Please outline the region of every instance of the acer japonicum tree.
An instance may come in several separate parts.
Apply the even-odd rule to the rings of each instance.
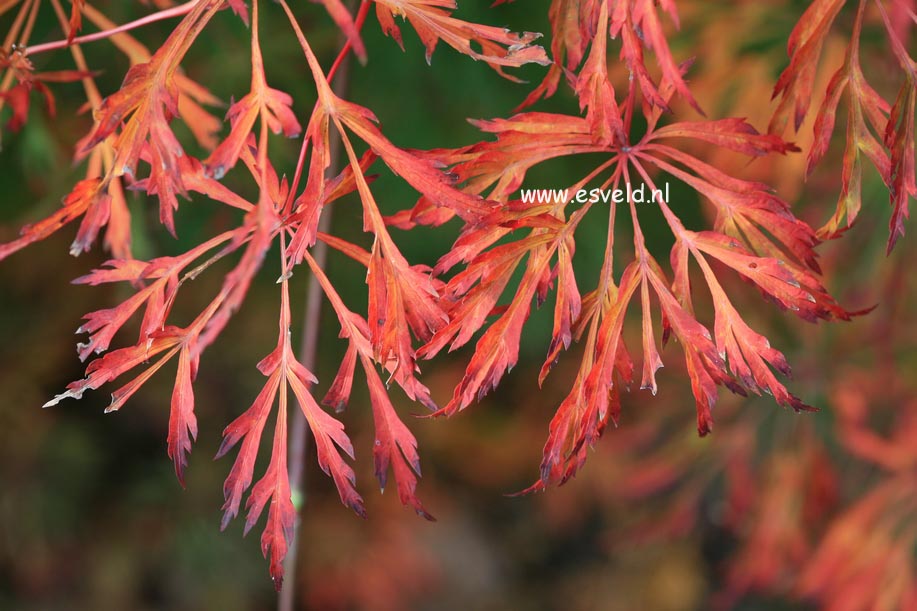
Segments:
[[[773,116],[762,133],[743,118],[714,116],[700,104],[690,83],[693,59],[669,46],[681,25],[676,0],[552,0],[545,49],[538,34],[465,21],[450,0],[364,0],[352,9],[340,0],[317,1],[343,36],[335,62],[323,66],[301,26],[300,3],[227,0],[158,1],[135,20],[115,24],[99,6],[82,1],[9,0],[0,4],[7,30],[0,53],[0,108],[6,108],[5,133],[18,131],[41,102],[53,117],[56,84],[80,81],[85,92],[86,130],[72,156],[86,171],[54,213],[23,228],[20,236],[0,246],[2,260],[68,226],[77,226],[71,255],[102,247],[112,258],[74,282],[81,284],[122,283],[130,289],[126,300],[84,316],[78,353],[87,373],[46,405],[112,384],[110,412],[116,411],[168,363],[176,371],[166,444],[180,482],[198,429],[193,384],[201,358],[217,341],[260,273],[278,277],[277,346],[257,365],[265,386],[225,429],[219,455],[236,455],[224,485],[223,528],[244,508],[246,533],[267,512],[261,543],[278,589],[297,514],[289,473],[303,450],[289,447],[295,411],[304,415],[320,467],[331,477],[345,506],[366,515],[350,461],[356,455],[342,417],[356,382],[368,387],[368,410],[375,428],[373,466],[383,489],[392,477],[402,503],[431,519],[416,491],[422,467],[416,439],[391,398],[401,393],[436,416],[454,416],[494,389],[517,362],[531,308],[552,303],[554,327],[537,383],[542,384],[560,359],[580,359],[549,427],[539,474],[529,491],[565,482],[577,473],[608,424],[618,422],[621,392],[637,387],[656,394],[662,346],[677,344],[692,389],[699,435],[710,433],[720,386],[740,395],[769,393],[777,404],[801,412],[815,409],[787,390],[788,360],[735,305],[749,291],[806,322],[848,320],[853,316],[824,288],[815,247],[846,232],[861,214],[864,166],[871,166],[887,187],[891,212],[887,251],[904,235],[909,200],[916,192],[914,165],[915,63],[906,49],[917,17],[910,0],[814,0],[800,13],[787,43],[788,63],[773,84]],[[529,63],[545,67],[536,87],[519,84],[520,106],[511,116],[473,119],[482,139],[463,147],[413,151],[391,141],[371,109],[348,100],[335,80],[351,53],[361,62],[373,61],[360,32],[377,27],[399,44],[411,29],[421,39],[429,63],[437,46],[448,46],[515,81],[514,70]],[[666,261],[646,245],[647,204],[624,202],[598,214],[602,201],[524,203],[518,196],[540,165],[564,157],[582,158],[582,175],[568,189],[618,189],[640,182],[652,189],[670,180],[697,192],[708,213],[701,228],[662,198],[652,202],[673,242]],[[175,213],[188,200],[229,207],[233,221],[225,230],[178,255],[134,258],[128,200],[130,191],[148,194],[167,233],[180,232]],[[251,87],[237,93],[221,121],[222,100],[181,70],[187,53],[202,32],[219,20],[250,33]],[[770,183],[746,177],[756,158],[804,154],[807,172],[836,160],[827,154],[833,145],[843,147],[836,173],[837,204],[820,206],[821,225],[802,221]],[[318,382],[291,339],[300,322],[291,303],[290,285],[305,277],[335,314],[346,349],[336,377]],[[263,13],[282,12],[290,45],[300,50],[301,74],[314,86],[315,100],[297,100],[271,85],[271,67],[261,51]],[[421,362],[469,344],[467,367],[451,398],[440,405],[420,379]],[[405,258],[392,231],[448,224],[455,241],[432,268]],[[175,321],[171,311],[190,281],[225,259],[233,262],[219,290],[190,322]],[[323,269],[326,247],[365,267],[367,303],[347,303]],[[81,49],[88,45],[110,45],[131,62],[119,89],[103,92]],[[608,220],[598,279],[582,277],[576,254],[578,230],[586,218]],[[349,241],[329,229],[328,214],[348,194],[360,200],[364,240]],[[383,214],[374,171],[391,172],[419,193],[416,204]],[[166,19],[175,25],[157,48],[147,48],[131,32]],[[33,41],[35,17],[45,11],[60,21],[59,40]],[[848,40],[840,65],[825,65],[824,41],[839,29]],[[276,164],[277,134],[294,139],[300,148],[295,165]],[[563,114],[537,109],[563,88],[579,102]],[[53,52],[72,56],[72,69],[37,71],[37,59]],[[139,319],[139,335],[134,344],[112,347],[117,332]],[[808,115],[814,115],[814,139],[804,150],[793,142]],[[861,58],[867,45],[887,58],[879,67],[864,68]],[[270,460],[264,472],[254,469],[260,445],[270,443]],[[251,181],[254,196],[230,188],[230,175]],[[639,324],[639,345],[624,345],[628,320]],[[833,71],[823,91],[816,87],[818,73]],[[864,214],[880,214],[879,202],[868,202]]]

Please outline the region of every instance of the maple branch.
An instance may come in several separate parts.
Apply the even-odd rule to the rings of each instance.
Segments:
[[[19,35],[19,46],[23,45],[30,35],[34,24],[39,2],[35,1],[30,4],[29,2],[24,3],[21,8],[3,43],[3,50],[11,49],[16,36]],[[5,71],[0,87],[0,94],[5,93],[10,89],[13,83],[15,75],[13,70],[10,68]],[[6,102],[6,97],[0,95],[0,110],[2,110]],[[27,22],[23,30],[23,22]]]
[[[87,74],[82,80],[83,85],[85,92],[93,110],[97,109],[102,104],[102,97],[96,85],[81,48],[77,45],[71,45],[70,49],[75,65],[80,72]],[[68,25],[67,18],[63,10],[60,0],[52,0],[52,5],[57,17],[63,31],[66,32]]]
[[[201,0],[191,0],[184,4],[168,9],[161,10],[131,22],[109,29],[75,38],[71,41],[64,39],[27,47],[24,53],[31,55],[67,47],[72,45],[97,41],[159,21],[185,15],[191,12]]]
[[[291,494],[296,512],[293,534],[284,562],[284,573],[291,577],[292,584],[281,590],[278,601],[278,611],[293,611],[295,594],[295,571],[297,564],[300,515],[305,501],[304,480],[305,462],[310,430],[302,408],[293,411],[290,433],[288,470]],[[320,323],[322,298],[322,291],[319,278],[311,273],[308,280],[306,301],[304,313],[299,360],[306,369],[315,371]],[[341,97],[346,97],[350,79],[350,52],[353,45],[342,32],[340,38],[344,45],[328,76],[335,94]],[[342,145],[340,136],[329,133],[329,172],[334,172],[340,164]],[[318,240],[312,249],[312,256],[318,269],[324,269],[327,261],[328,247],[324,241]],[[318,232],[328,233],[331,227],[333,207],[325,205],[319,218]],[[370,3],[363,0],[360,9],[361,19],[356,22],[359,31]],[[349,0],[347,8],[352,11],[355,0]]]

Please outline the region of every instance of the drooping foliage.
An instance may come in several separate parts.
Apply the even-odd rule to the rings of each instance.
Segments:
[[[197,0],[160,9],[119,26],[91,4],[12,0],[0,3],[0,16],[12,18],[0,55],[0,105],[12,111],[4,131],[18,131],[28,120],[34,90],[54,113],[53,83],[81,81],[92,122],[73,150],[86,173],[51,216],[23,228],[21,237],[0,246],[1,260],[69,225],[78,225],[70,253],[80,255],[101,240],[112,259],[75,282],[92,285],[125,283],[131,295],[115,306],[86,314],[78,356],[88,362],[85,378],[74,382],[47,405],[117,382],[108,411],[116,411],[170,360],[176,364],[166,447],[181,482],[198,429],[193,386],[200,360],[242,305],[258,272],[280,275],[277,346],[256,367],[267,381],[250,406],[225,428],[220,455],[237,452],[224,486],[224,529],[246,504],[246,533],[268,509],[261,545],[278,589],[295,521],[288,471],[288,415],[300,409],[313,436],[318,465],[331,477],[345,506],[366,515],[350,462],[357,453],[337,414],[349,404],[355,377],[366,382],[376,439],[371,455],[382,488],[392,473],[402,503],[430,519],[416,492],[421,469],[416,438],[394,407],[391,394],[402,393],[437,415],[455,415],[494,389],[519,360],[520,342],[533,307],[553,300],[553,331],[538,384],[575,344],[581,360],[551,421],[535,490],[571,479],[608,425],[618,420],[621,393],[635,385],[656,395],[663,346],[677,342],[693,393],[698,433],[710,433],[720,386],[740,395],[768,393],[780,405],[800,412],[813,409],[783,385],[791,365],[735,304],[748,289],[808,322],[851,319],[822,284],[816,246],[844,232],[859,215],[864,156],[887,184],[893,208],[888,251],[903,234],[909,199],[917,193],[914,175],[915,64],[905,44],[915,18],[911,2],[815,0],[801,16],[788,41],[789,63],[774,85],[776,111],[765,134],[740,117],[707,117],[690,86],[692,62],[670,44],[681,25],[675,0],[551,0],[549,53],[536,43],[540,35],[463,21],[453,0],[363,0],[354,12],[339,0],[319,2],[342,34],[343,46],[333,64],[324,68],[287,1]],[[346,56],[372,59],[361,35],[373,8],[380,29],[400,45],[411,28],[422,42],[429,63],[439,42],[515,81],[514,69],[529,64],[545,66],[545,75],[512,116],[474,120],[482,141],[459,148],[411,151],[389,140],[372,110],[341,97],[332,86]],[[725,151],[750,160],[802,152],[784,136],[801,127],[810,107],[824,42],[841,14],[853,19],[847,51],[815,112],[815,141],[806,153],[809,171],[826,161],[842,97],[848,119],[838,206],[823,228],[813,228],[770,186],[716,166],[713,153]],[[177,234],[176,211],[191,197],[236,210],[239,224],[178,255],[139,260],[133,255],[127,190],[153,195],[163,227]],[[239,92],[222,121],[214,113],[222,101],[184,73],[181,64],[201,33],[217,20],[251,31],[251,87]],[[298,324],[290,299],[290,283],[312,274],[335,315],[346,350],[337,374],[317,401],[317,379],[296,357],[291,330]],[[288,92],[271,87],[271,70],[261,50],[264,11],[282,11],[317,98],[307,114]],[[455,242],[433,268],[411,263],[400,250],[391,230],[449,223],[457,230]],[[867,79],[859,57],[865,26],[882,30],[901,77],[897,96],[889,102]],[[223,259],[235,261],[219,289],[189,325],[176,326],[169,314],[187,282]],[[465,374],[441,408],[420,379],[420,362],[471,344]],[[319,242],[365,267],[366,304],[347,304],[314,255]],[[576,156],[593,164],[575,184],[561,185],[564,197],[524,198],[531,173],[550,160]],[[111,44],[131,62],[120,89],[102,94],[80,48],[89,44]],[[360,201],[365,240],[357,245],[319,227],[325,209],[351,193]],[[388,216],[381,212],[369,167],[384,166],[420,194],[415,205]],[[608,218],[598,281],[587,284],[577,266],[577,234],[583,223]],[[689,229],[677,206],[661,196],[668,181],[695,191],[706,208],[708,227]],[[646,245],[647,206],[656,206],[674,242],[665,260]],[[30,37],[39,10],[53,11],[60,23],[61,40],[36,45]],[[129,32],[164,19],[177,20],[171,34],[152,52]],[[31,57],[63,48],[73,56],[73,70],[36,73]],[[295,167],[274,166],[271,134],[297,139],[301,148]],[[534,107],[567,86],[579,104],[564,115]],[[255,463],[269,420],[274,420],[270,463],[256,481]],[[248,198],[226,186],[228,175],[245,175],[256,184],[257,198]],[[135,318],[141,318],[136,344],[111,349],[115,336]],[[609,197],[641,183],[651,195],[646,203]],[[625,344],[625,330],[630,320],[640,323],[637,346]],[[179,138],[173,125],[187,126],[192,139]],[[822,583],[814,572],[805,583],[814,592]]]

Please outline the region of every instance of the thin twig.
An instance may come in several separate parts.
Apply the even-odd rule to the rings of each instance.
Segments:
[[[288,578],[287,586],[281,591],[278,601],[278,611],[293,611],[296,591],[295,573],[297,564],[299,534],[302,508],[305,502],[304,476],[305,470],[305,460],[309,439],[309,428],[302,409],[294,410],[290,427],[291,433],[289,447],[289,477],[291,493],[297,513],[293,536],[284,563],[284,571]],[[314,371],[316,367],[322,299],[322,290],[315,274],[309,276],[301,339],[300,360],[306,369]],[[345,45],[344,53],[335,64],[337,71],[331,84],[335,94],[342,98],[346,97],[350,79],[349,45],[342,33],[340,42]],[[330,172],[335,172],[340,164],[341,142],[339,135],[332,133],[329,141]],[[320,269],[325,269],[328,247],[324,242],[319,240],[311,250],[312,256]],[[319,220],[318,232],[327,233],[331,226],[333,207],[324,207]],[[346,7],[352,12],[357,0],[349,0]]]
[[[159,21],[185,15],[191,12],[200,0],[192,0],[181,5],[159,11],[117,27],[90,34],[77,37],[70,41],[66,39],[30,46],[25,49],[26,55],[35,55],[40,53],[63,48],[76,44],[86,43],[107,38],[125,32]]]

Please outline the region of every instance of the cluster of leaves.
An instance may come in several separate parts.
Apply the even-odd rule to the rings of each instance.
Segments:
[[[613,490],[614,502],[654,508],[624,525],[617,535],[650,543],[688,536],[713,523],[736,547],[723,550],[723,578],[715,597],[718,607],[735,608],[744,597],[762,595],[814,603],[829,609],[908,609],[917,604],[917,570],[914,563],[915,532],[913,523],[917,510],[914,475],[915,453],[911,440],[917,406],[910,371],[914,325],[901,319],[894,332],[885,320],[876,319],[863,330],[807,348],[819,363],[830,354],[863,353],[867,360],[846,363],[816,378],[829,389],[824,402],[833,408],[833,424],[805,420],[791,425],[754,416],[733,402],[723,416],[729,420],[713,444],[701,449],[682,434],[684,420],[675,409],[666,409],[621,430],[616,442],[605,447],[602,458],[616,467],[603,474],[590,472],[588,490]],[[883,296],[882,313],[890,316],[914,296],[901,279],[906,275],[902,258],[878,285]]]
[[[240,446],[226,483],[223,527],[237,514],[248,490],[246,531],[268,512],[262,547],[278,589],[295,518],[287,464],[289,390],[312,431],[319,465],[333,479],[343,503],[362,516],[366,512],[349,463],[355,451],[341,421],[319,406],[312,387],[318,382],[294,355],[289,283],[298,269],[313,274],[337,317],[347,353],[321,402],[339,412],[350,400],[357,364],[366,380],[376,432],[372,456],[381,487],[392,470],[402,502],[429,518],[415,492],[421,470],[416,439],[398,415],[386,388],[392,383],[436,414],[454,415],[491,390],[518,361],[520,340],[532,307],[554,294],[554,329],[539,384],[574,341],[582,344],[582,359],[569,393],[552,419],[536,489],[568,480],[582,467],[589,449],[620,412],[620,392],[634,384],[636,361],[623,340],[628,310],[637,309],[642,331],[640,387],[656,393],[661,345],[673,338],[680,344],[695,400],[698,432],[709,433],[719,385],[741,395],[770,393],[778,404],[800,411],[813,409],[788,391],[775,374],[790,375],[788,361],[739,314],[729,276],[743,279],[774,304],[808,321],[850,319],[821,284],[815,247],[853,222],[859,209],[861,151],[875,165],[891,192],[894,209],[889,250],[902,231],[908,198],[914,194],[914,63],[903,48],[901,22],[913,23],[908,1],[891,2],[859,3],[846,63],[832,80],[816,123],[817,142],[808,153],[810,168],[825,157],[842,91],[849,93],[849,117],[841,202],[833,219],[817,232],[766,184],[731,176],[693,150],[721,149],[752,158],[799,151],[780,136],[791,112],[797,129],[806,113],[823,38],[846,2],[817,0],[802,17],[789,42],[790,64],[775,86],[780,102],[767,135],[740,118],[682,120],[681,113],[703,114],[685,79],[691,62],[677,62],[666,38],[680,20],[673,0],[552,0],[551,56],[534,43],[539,35],[461,21],[451,0],[364,0],[353,16],[339,0],[321,2],[347,40],[332,67],[324,71],[290,6],[279,0],[290,27],[314,83],[317,99],[307,119],[294,112],[292,96],[271,87],[260,45],[259,0],[192,0],[118,27],[95,7],[75,0],[68,15],[59,0],[49,0],[64,33],[61,41],[29,46],[39,0],[0,2],[0,16],[18,8],[0,54],[0,100],[13,110],[6,129],[17,130],[27,120],[31,90],[42,92],[53,109],[47,82],[82,81],[94,124],[76,145],[75,160],[87,162],[86,174],[50,217],[24,228],[21,237],[0,247],[0,260],[78,220],[72,254],[88,251],[101,235],[112,260],[76,281],[85,284],[127,283],[133,293],[119,305],[87,314],[78,356],[90,360],[85,376],[47,404],[79,397],[139,368],[143,371],[114,391],[108,411],[116,411],[169,360],[177,360],[167,447],[180,481],[197,431],[192,385],[202,353],[213,344],[238,310],[272,248],[279,246],[280,313],[277,346],[257,367],[268,381],[248,409],[226,428],[220,456]],[[339,97],[331,83],[348,53],[368,57],[360,33],[373,5],[381,30],[401,44],[400,16],[421,38],[429,61],[439,41],[513,79],[505,70],[532,63],[548,66],[547,75],[513,117],[474,121],[489,139],[456,150],[408,151],[388,140],[371,110]],[[543,202],[533,205],[515,198],[531,169],[552,159],[584,155],[603,160],[570,189],[594,186],[608,190],[641,181],[654,190],[663,178],[679,181],[697,192],[713,211],[710,230],[692,231],[661,197],[655,201],[674,240],[667,272],[647,246],[641,222],[647,217],[632,200],[622,211],[633,230],[631,249],[615,206],[609,208],[605,254],[597,284],[584,294],[574,265],[576,230],[598,203]],[[195,193],[241,212],[239,224],[179,255],[140,260],[133,257],[126,188],[158,198],[160,222],[174,235],[179,198]],[[251,30],[251,86],[227,112],[228,136],[210,110],[220,100],[181,72],[182,61],[199,34],[227,8]],[[859,33],[877,14],[906,79],[895,102],[890,105],[865,82],[858,58]],[[457,241],[432,269],[405,260],[389,229],[444,224],[454,218],[462,225]],[[439,409],[419,377],[418,362],[475,340],[474,353],[450,401]],[[218,291],[189,325],[176,326],[169,315],[183,285],[231,254],[239,258]],[[312,253],[319,241],[366,267],[368,302],[356,311],[346,304]],[[104,37],[132,62],[120,89],[103,99],[79,46]],[[370,184],[369,167],[379,160],[421,195],[414,208],[383,217]],[[361,201],[366,248],[319,230],[325,207],[354,192]],[[580,113],[560,114],[526,110],[563,84],[575,92]],[[273,133],[303,140],[295,168],[275,168],[269,156]],[[180,19],[167,39],[152,54],[129,31],[166,18]],[[76,67],[68,72],[35,73],[29,57],[67,47]],[[270,464],[254,485],[255,459],[271,413],[276,415]],[[259,194],[250,201],[221,182],[230,171],[249,176]],[[109,351],[116,333],[138,314],[142,319],[136,344]],[[693,286],[704,285],[712,307],[712,333],[697,302]],[[183,144],[171,127],[177,119],[189,128],[196,142]],[[347,161],[338,173],[331,149],[339,138]],[[100,31],[78,37],[84,20]],[[680,101],[693,109],[675,113]]]
[[[914,136],[915,88],[917,84],[914,61],[908,54],[904,43],[916,18],[911,2],[873,3],[862,0],[857,5],[853,26],[843,63],[831,77],[815,122],[815,140],[807,156],[807,172],[811,172],[827,153],[835,125],[838,106],[845,92],[848,110],[846,142],[842,168],[841,191],[835,214],[817,233],[821,239],[836,237],[854,223],[861,208],[863,156],[873,165],[889,189],[892,212],[887,252],[891,252],[898,238],[904,234],[904,222],[908,215],[908,200],[917,194],[915,178]],[[847,3],[843,0],[814,1],[792,32],[788,45],[790,63],[780,76],[774,90],[779,103],[768,129],[773,133],[784,133],[791,118],[794,128],[799,131],[810,106],[814,81],[822,48],[833,23]],[[860,63],[860,46],[867,10],[874,8],[887,35],[888,45],[904,77],[894,102],[889,102],[867,81]]]

